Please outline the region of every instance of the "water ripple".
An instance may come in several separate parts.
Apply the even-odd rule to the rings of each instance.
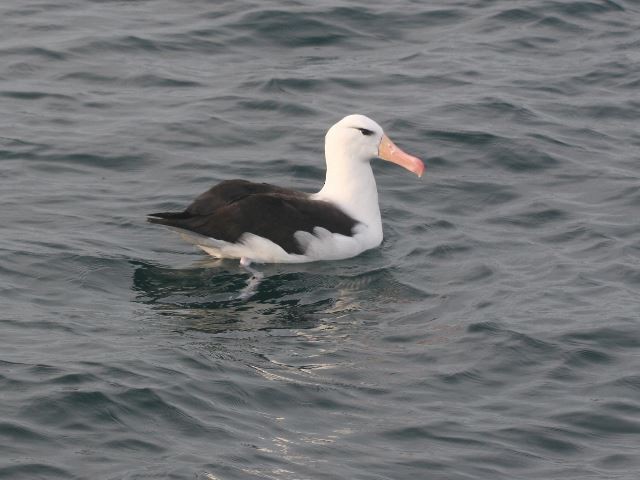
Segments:
[[[420,2],[362,4],[230,1],[214,2],[49,2],[7,0],[0,9],[0,96],[2,233],[0,237],[0,290],[2,298],[0,365],[0,478],[148,478],[213,479],[376,478],[497,479],[635,478],[640,467],[637,453],[640,332],[636,322],[640,279],[638,84],[638,8],[632,1]],[[234,262],[213,262],[172,234],[145,223],[145,213],[179,208],[221,179],[246,178],[317,191],[324,175],[323,138],[327,127],[351,111],[372,115],[401,148],[425,158],[428,170],[420,181],[388,162],[373,161],[386,237],[381,247],[346,261],[260,266],[265,277],[250,298],[240,296],[251,276]]]

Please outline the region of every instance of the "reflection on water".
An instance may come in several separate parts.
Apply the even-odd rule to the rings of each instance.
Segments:
[[[315,327],[324,320],[338,317],[349,312],[366,311],[375,299],[375,305],[384,305],[385,299],[392,304],[403,303],[410,304],[425,298],[425,294],[394,279],[392,274],[386,269],[372,270],[354,274],[332,275],[328,273],[311,273],[309,267],[263,265],[255,267],[264,275],[251,298],[243,299],[240,294],[251,279],[251,274],[239,267],[237,262],[204,259],[187,268],[170,268],[143,262],[131,262],[134,267],[133,286],[137,301],[151,306],[160,314],[172,317],[179,316],[185,322],[182,328],[216,333],[232,330],[253,330],[286,328],[305,329]]]

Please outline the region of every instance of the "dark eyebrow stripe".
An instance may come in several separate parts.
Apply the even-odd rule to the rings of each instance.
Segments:
[[[363,135],[368,136],[373,135],[374,132],[370,130],[364,128],[354,127],[355,128],[359,130]]]

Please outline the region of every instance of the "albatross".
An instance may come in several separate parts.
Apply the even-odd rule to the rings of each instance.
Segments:
[[[350,258],[382,244],[383,234],[377,188],[370,161],[377,158],[395,163],[421,177],[425,167],[420,159],[406,153],[394,144],[375,121],[363,115],[353,114],[345,117],[330,128],[325,137],[326,178],[321,191],[312,194],[268,184],[235,179],[223,181],[200,195],[183,212],[162,212],[149,215],[149,222],[168,226],[180,232],[184,239],[215,257],[240,259],[240,264],[247,267],[252,263],[296,263]]]

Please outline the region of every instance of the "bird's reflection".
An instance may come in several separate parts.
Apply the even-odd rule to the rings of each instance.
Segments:
[[[331,268],[323,264],[291,265],[261,265],[259,271],[261,278],[253,284],[255,277],[235,262],[207,258],[196,262],[185,268],[171,268],[144,262],[134,262],[133,288],[136,294],[136,300],[149,306],[158,314],[180,319],[179,329],[218,333],[233,330],[250,330],[288,328],[303,329],[314,328],[321,322],[350,312],[376,308],[390,301],[409,301],[424,298],[424,293],[396,281],[386,268],[354,270],[349,263]]]

